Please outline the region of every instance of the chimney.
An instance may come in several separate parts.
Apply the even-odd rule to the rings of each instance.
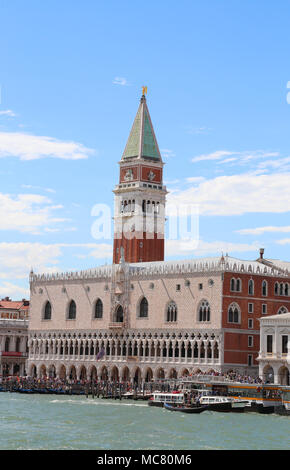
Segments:
[[[264,248],[260,248],[260,259],[263,259],[264,252]]]

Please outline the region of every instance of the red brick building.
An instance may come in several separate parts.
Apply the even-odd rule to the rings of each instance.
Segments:
[[[256,265],[256,271],[248,272],[249,262],[238,261],[237,268],[238,272],[233,271],[224,273],[222,300],[222,327],[224,331],[224,363],[234,365],[248,364],[248,366],[258,366],[257,358],[259,353],[260,345],[260,324],[259,319],[264,317],[286,312],[290,310],[290,274],[287,268],[290,268],[290,263],[281,262],[277,260],[266,260],[263,256],[263,250],[260,250],[260,257],[256,263],[252,261],[251,265]]]

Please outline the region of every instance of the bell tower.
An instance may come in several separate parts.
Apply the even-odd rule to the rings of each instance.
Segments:
[[[163,183],[163,163],[155,135],[146,101],[147,88],[143,86],[143,92],[138,110],[122,157],[120,163],[120,171],[119,184],[114,188],[115,199],[114,222],[114,244],[113,263],[119,264],[122,250],[125,262],[134,263],[156,261],[164,261],[164,255],[165,202],[167,191]]]

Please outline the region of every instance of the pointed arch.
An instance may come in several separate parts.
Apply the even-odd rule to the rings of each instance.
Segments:
[[[76,319],[76,304],[74,300],[71,300],[68,306],[68,311],[67,318],[70,319]]]
[[[43,317],[44,320],[51,320],[52,310],[51,304],[48,300],[45,304],[44,308]]]
[[[236,281],[236,290],[237,292],[241,292],[242,290],[242,281],[239,277]]]
[[[287,307],[283,306],[282,306],[278,309],[277,314],[281,314],[288,313],[288,311]]]
[[[177,306],[175,302],[174,301],[170,301],[167,306],[166,313],[166,322],[176,322],[177,320]]]
[[[123,323],[124,321],[124,313],[122,305],[120,305],[116,308],[114,317],[114,322],[119,323]]]
[[[236,289],[236,282],[235,278],[232,278],[230,282],[230,290],[234,292]]]
[[[202,299],[198,305],[197,314],[199,323],[200,322],[210,322],[210,315],[211,311],[209,302],[205,299]]]
[[[263,280],[262,283],[262,296],[267,296],[268,294],[268,282],[265,280]]]
[[[241,321],[241,311],[239,305],[236,303],[231,303],[228,309],[228,323],[240,323]]]
[[[250,295],[254,295],[254,280],[252,279],[251,278],[248,282],[248,294]]]
[[[98,298],[95,303],[94,308],[94,319],[102,319],[103,317],[103,303],[101,299],[99,298]]]
[[[148,318],[148,302],[146,298],[147,297],[143,297],[140,302],[139,305],[139,318]]]

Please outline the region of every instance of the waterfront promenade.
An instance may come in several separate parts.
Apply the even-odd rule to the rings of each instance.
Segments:
[[[194,382],[195,380],[204,382],[213,381],[221,381],[254,384],[261,384],[265,383],[259,377],[243,376],[233,371],[227,374],[213,373],[209,375],[200,374],[196,376],[186,377],[183,379],[177,380],[171,379],[157,380],[149,382],[137,383],[126,381],[118,382],[120,381],[88,380],[65,379],[46,377],[41,378],[25,377],[5,377],[0,380],[0,391],[7,391],[23,393],[36,393],[78,395],[89,395],[106,398],[117,398],[121,399],[125,396],[137,399],[146,398],[155,391],[170,392],[180,390],[183,382],[190,381]]]

